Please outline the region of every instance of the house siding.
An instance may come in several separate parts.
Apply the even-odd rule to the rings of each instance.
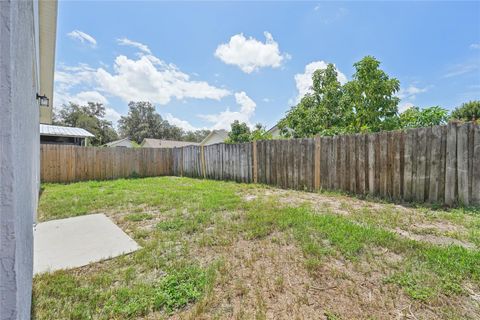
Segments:
[[[32,228],[38,201],[39,179],[39,107],[36,101],[37,86],[36,67],[36,53],[34,31],[34,1],[22,1],[2,0],[0,6],[0,169],[0,320],[21,319],[30,319],[33,263],[33,232]]]

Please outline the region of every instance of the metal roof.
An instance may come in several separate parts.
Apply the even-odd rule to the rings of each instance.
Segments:
[[[72,127],[57,126],[53,125],[40,124],[40,135],[49,136],[54,136],[75,137],[79,137],[83,138],[90,137],[94,137],[94,135],[82,128]]]

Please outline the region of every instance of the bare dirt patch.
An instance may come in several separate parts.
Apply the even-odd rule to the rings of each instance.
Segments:
[[[463,301],[455,299],[442,299],[427,305],[412,300],[397,286],[384,281],[393,271],[392,267],[402,260],[401,256],[385,250],[373,250],[373,255],[368,259],[354,262],[338,258],[327,258],[312,270],[306,267],[306,258],[291,238],[283,234],[276,233],[263,239],[247,240],[240,238],[227,247],[204,247],[195,251],[195,256],[211,261],[214,257],[223,259],[225,264],[221,271],[216,285],[204,301],[181,313],[174,315],[171,319],[336,319],[418,319],[431,319],[448,318],[443,312],[443,307],[452,307],[463,312],[465,317],[471,317],[480,310],[472,310],[471,305],[462,306]]]
[[[475,249],[476,247],[474,244],[456,239],[448,237],[429,234],[418,234],[407,231],[397,228],[391,231],[395,232],[397,234],[412,240],[427,242],[433,244],[437,245],[444,246],[454,245],[461,246],[468,249]]]

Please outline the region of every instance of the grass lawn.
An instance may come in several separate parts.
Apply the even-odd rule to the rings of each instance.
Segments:
[[[277,189],[265,186],[172,177],[151,178],[68,184],[44,184],[39,215],[41,221],[101,212],[106,214],[141,245],[142,249],[134,253],[74,270],[35,276],[33,316],[37,319],[273,319],[375,319],[398,318],[425,319],[478,319],[480,314],[480,211],[476,209],[459,209],[447,211],[425,208],[408,208],[398,205],[365,200],[334,193],[309,193]]]

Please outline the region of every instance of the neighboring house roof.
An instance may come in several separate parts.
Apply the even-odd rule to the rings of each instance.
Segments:
[[[276,125],[275,125],[266,132],[271,133],[277,130],[279,130],[278,125],[277,123]]]
[[[60,126],[52,125],[40,124],[40,135],[47,136],[52,136],[75,137],[85,138],[89,137],[93,137],[95,136],[83,128],[71,127]]]
[[[148,138],[144,138],[141,144],[141,147],[150,148],[168,148],[181,147],[193,145],[198,145],[200,144],[195,142],[183,141],[167,140]]]
[[[105,144],[105,146],[110,147],[123,146],[127,147],[132,147],[132,141],[128,138],[124,138],[119,140],[108,142],[110,143]]]
[[[208,142],[215,139],[215,142],[209,144],[217,143],[220,143],[225,141],[228,137],[228,133],[226,130],[222,129],[220,130],[214,130],[210,132],[210,134],[205,137],[200,144],[201,145],[205,145],[210,143]]]

